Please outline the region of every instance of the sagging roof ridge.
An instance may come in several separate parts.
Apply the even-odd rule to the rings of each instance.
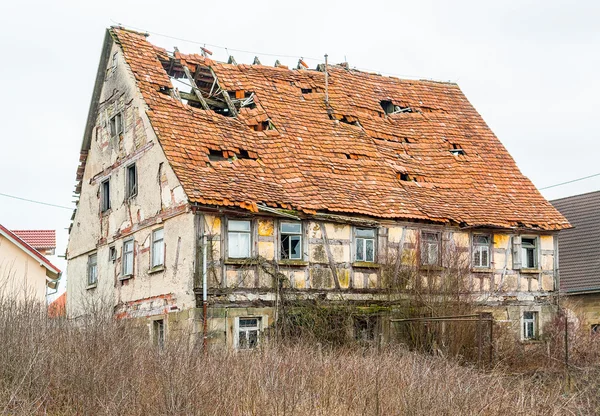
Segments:
[[[315,70],[297,70],[258,65],[222,63],[196,54],[170,53],[146,41],[148,34],[113,26],[108,32],[120,46],[148,108],[147,113],[160,144],[191,202],[210,205],[237,206],[257,213],[257,203],[311,213],[324,211],[366,215],[378,218],[439,220],[472,226],[480,224],[501,228],[530,227],[549,230],[565,228],[569,224],[541,195],[528,179],[524,177],[508,153],[466,98],[456,83],[428,80],[401,79],[331,64],[328,69],[332,107],[332,113],[322,101],[322,72]],[[245,108],[240,118],[228,117],[182,103],[160,88],[175,88],[160,60],[161,56],[170,60],[178,56],[189,70],[205,64],[224,91],[255,91],[258,110]],[[460,136],[468,156],[459,156],[474,165],[485,166],[485,155],[491,151],[497,159],[492,169],[507,168],[508,178],[514,189],[480,175],[473,177],[474,169],[466,169],[463,180],[447,178],[448,167],[436,167],[437,159],[442,159],[455,169],[462,166],[447,156],[446,144],[456,140],[452,135]],[[371,88],[378,94],[395,100],[394,105],[421,105],[423,112],[384,115],[378,103],[367,103],[372,94],[363,94],[364,101],[355,99]],[[239,130],[265,118],[274,123],[276,131]],[[287,160],[278,147],[296,153],[298,163],[275,163],[274,159]],[[308,93],[302,99],[303,108],[291,100],[305,81]],[[221,151],[229,163],[209,161],[208,150]],[[487,202],[470,194],[476,192],[475,183],[493,200]],[[299,84],[286,87],[285,74],[297,76]],[[251,160],[237,160],[239,149],[251,155]],[[296,137],[311,135],[308,145],[294,141]],[[470,200],[480,200],[481,204],[470,207]],[[270,87],[284,90],[274,96]],[[346,162],[336,159],[346,151]],[[414,182],[400,181],[402,174]],[[310,146],[319,148],[318,152],[310,151]],[[502,172],[493,176],[502,179]],[[400,94],[402,100],[393,99]]]

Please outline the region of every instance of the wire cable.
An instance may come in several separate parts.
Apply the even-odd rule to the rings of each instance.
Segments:
[[[0,193],[0,196],[2,196],[27,202],[39,204],[58,208],[67,209],[72,211],[74,209],[73,207],[69,207],[53,204],[40,201],[33,200],[16,196],[2,193]]]
[[[598,174],[595,174],[584,177],[579,178],[561,183],[556,184],[540,188],[539,189],[539,190],[543,190],[552,188],[572,183],[576,182],[595,177],[600,176],[600,173],[596,173]]]

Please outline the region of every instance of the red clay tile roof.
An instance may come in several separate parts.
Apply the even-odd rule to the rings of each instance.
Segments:
[[[37,250],[50,249],[56,248],[56,230],[12,230],[12,232],[26,242],[31,246]]]
[[[66,299],[67,295],[65,291],[64,293],[54,300],[48,307],[48,316],[52,318],[61,317],[66,316]]]
[[[111,33],[122,49],[148,107],[147,113],[167,157],[191,201],[202,204],[237,206],[255,211],[259,203],[311,213],[317,212],[352,213],[383,218],[414,219],[456,223],[469,226],[523,227],[553,230],[568,227],[568,221],[544,199],[532,183],[520,172],[512,158],[456,84],[390,78],[335,66],[329,66],[329,109],[325,102],[325,74],[321,71],[269,67],[261,65],[233,65],[216,62],[198,55],[170,54],[148,42],[143,34],[112,27]],[[229,117],[185,104],[165,93],[174,88],[164,67],[170,62],[187,66],[193,75],[197,69],[213,69],[221,89],[234,93],[254,92],[256,108],[242,108],[238,117]],[[209,161],[209,151],[223,151],[230,156],[246,151],[250,158],[227,161]],[[399,108],[411,108],[412,112],[384,114],[381,101],[390,101]],[[252,127],[269,119],[275,130],[255,131]],[[450,152],[456,144],[466,153],[456,156]]]

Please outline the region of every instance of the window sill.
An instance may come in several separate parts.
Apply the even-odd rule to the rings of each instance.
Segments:
[[[95,284],[90,284],[86,286],[86,290],[95,289],[97,287],[97,283],[93,283]]]
[[[102,211],[101,212],[101,216],[107,216],[111,214],[112,210],[110,207],[109,209]]]
[[[492,273],[494,270],[490,268],[486,268],[482,267],[483,268],[477,268],[473,267],[475,268],[471,268],[471,272],[478,273]]]
[[[355,268],[380,268],[380,266],[378,263],[372,262],[360,261],[356,261],[352,263],[352,267]]]
[[[281,266],[307,266],[309,263],[306,261],[302,260],[282,259],[277,262]]]
[[[420,268],[420,270],[427,271],[443,271],[444,269],[444,267],[435,265],[421,265]]]
[[[533,338],[535,339],[521,339],[521,344],[526,345],[530,345],[541,344],[544,342],[538,338]]]
[[[538,274],[542,272],[542,270],[540,269],[521,269],[520,272],[526,274]]]
[[[258,263],[256,259],[250,258],[228,258],[224,260],[224,264],[229,265],[255,265]]]
[[[121,276],[117,279],[120,281],[123,281],[128,280],[134,277],[133,274],[129,274],[127,275]]]
[[[164,265],[160,265],[149,269],[148,272],[148,274],[153,274],[161,272],[163,272],[165,269]]]

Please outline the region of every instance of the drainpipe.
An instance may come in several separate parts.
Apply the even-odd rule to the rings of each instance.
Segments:
[[[202,269],[203,285],[202,284],[203,292],[203,350],[206,355],[207,351],[207,340],[208,336],[207,313],[207,238],[204,232],[203,239],[203,265]]]

